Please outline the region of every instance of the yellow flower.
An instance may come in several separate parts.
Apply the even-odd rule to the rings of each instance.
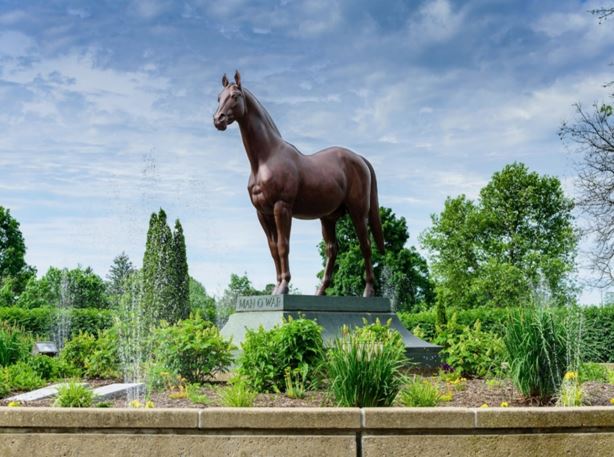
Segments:
[[[567,371],[564,376],[564,380],[568,381],[575,380],[577,377],[577,373],[573,371]]]
[[[152,402],[154,401],[148,400],[145,404],[145,408],[154,408],[155,406],[156,405]]]
[[[21,405],[22,404],[18,401],[11,401],[6,405],[9,407],[20,407]]]
[[[609,400],[610,404],[614,405],[614,398],[612,398]]]
[[[487,408],[490,406],[486,403],[485,403],[481,405],[480,408]]]
[[[139,408],[143,406],[141,402],[140,401],[135,399],[129,402],[129,407],[134,408]]]
[[[505,401],[504,401],[500,403],[500,407],[509,407],[509,403]]]

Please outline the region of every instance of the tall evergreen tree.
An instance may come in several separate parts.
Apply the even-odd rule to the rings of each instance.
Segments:
[[[166,213],[162,209],[157,213],[151,215],[143,264],[143,299],[147,318],[152,325],[163,319],[170,323],[173,323],[188,316],[190,311],[189,300],[189,279],[184,235],[180,222],[176,221],[174,235],[168,225]]]
[[[174,313],[178,319],[184,319],[189,316],[190,308],[189,276],[185,240],[182,226],[178,218],[175,223],[175,227],[173,235],[173,264],[172,268],[174,275],[175,282]]]
[[[119,302],[119,297],[124,293],[126,280],[135,270],[134,266],[125,252],[122,252],[121,254],[115,257],[107,275],[108,284],[107,285],[108,294],[112,297],[113,302],[116,306]]]

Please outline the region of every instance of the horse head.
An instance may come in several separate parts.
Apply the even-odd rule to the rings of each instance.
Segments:
[[[214,126],[219,130],[225,130],[227,126],[236,120],[240,119],[246,114],[246,103],[244,94],[241,85],[241,77],[237,70],[234,77],[235,83],[230,83],[225,73],[222,79],[223,88],[218,97],[218,107],[213,117]]]

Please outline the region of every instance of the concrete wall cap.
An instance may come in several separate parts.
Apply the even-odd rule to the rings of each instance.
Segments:
[[[524,408],[490,408],[476,409],[476,428],[563,428],[586,427],[614,427],[614,407],[544,407],[536,408],[528,407]]]
[[[190,428],[198,428],[198,410],[194,409],[136,409],[114,408],[53,408],[23,407],[13,408],[5,407],[0,409],[0,427],[35,427],[58,428]]]
[[[367,408],[363,409],[364,419],[364,429],[433,429],[474,428],[475,414],[473,410],[466,408],[442,407],[420,408],[389,407],[387,408]]]
[[[208,408],[200,410],[200,418],[199,427],[203,429],[330,429],[338,429],[359,430],[361,425],[361,413],[359,408]]]

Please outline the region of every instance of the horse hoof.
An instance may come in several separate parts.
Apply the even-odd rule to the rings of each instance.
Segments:
[[[375,293],[374,287],[370,285],[367,285],[364,290],[363,295],[363,297],[373,297]]]

